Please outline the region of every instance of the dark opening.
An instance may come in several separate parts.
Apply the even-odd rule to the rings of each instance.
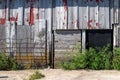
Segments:
[[[109,30],[86,30],[86,49],[89,49],[90,47],[94,48],[99,47],[101,48],[109,44],[110,45],[110,49],[112,52],[113,48],[113,30],[111,29],[107,29]]]

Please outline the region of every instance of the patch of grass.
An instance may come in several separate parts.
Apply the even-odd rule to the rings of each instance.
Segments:
[[[116,48],[115,50],[114,48],[113,55],[113,59],[112,63],[113,67],[112,65],[113,69],[120,70],[120,48]]]
[[[46,77],[38,71],[34,71],[36,72],[30,76],[29,80],[42,79],[40,78]]]
[[[1,53],[0,54],[0,70],[18,70],[23,69],[22,65],[16,62],[14,58],[13,57],[9,57],[3,52]]]
[[[61,61],[60,64],[63,69],[67,70],[71,70],[84,69],[100,70],[105,70],[103,69],[107,70],[111,69],[115,69],[119,70],[120,68],[120,48],[119,51],[117,49],[113,54],[110,50],[109,52],[109,45],[106,46],[102,48],[90,48],[82,53],[81,54],[81,49],[78,48],[80,47],[76,48],[75,49],[73,52],[74,55],[72,59],[68,61]]]

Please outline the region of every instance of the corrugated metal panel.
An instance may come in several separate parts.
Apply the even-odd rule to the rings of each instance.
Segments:
[[[55,18],[57,23],[56,25],[57,29],[79,29],[77,28],[82,29],[107,29],[111,28],[111,25],[109,24],[113,24],[110,22],[112,22],[110,18],[113,18],[109,15],[113,12],[110,12],[110,9],[112,9],[112,0],[56,0],[56,1],[55,5],[56,4],[55,8],[56,14],[56,18]],[[55,23],[55,20],[54,21]]]
[[[1,0],[0,3],[0,24],[4,24],[8,21],[14,22],[17,21],[18,25],[22,25],[23,23],[26,25],[35,25],[37,20],[43,19],[47,20],[48,28],[49,32],[51,29],[51,24],[53,18],[53,26],[57,28],[58,29],[95,29],[107,29],[111,28],[111,22],[114,22],[113,19],[114,18],[118,19],[117,16],[115,17],[112,16],[114,10],[112,10],[113,8],[113,0]],[[116,3],[119,2],[118,0],[114,2]],[[52,9],[52,2],[54,6]],[[53,10],[53,15],[52,13]]]

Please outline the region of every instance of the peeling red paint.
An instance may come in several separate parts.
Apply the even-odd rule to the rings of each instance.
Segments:
[[[68,0],[63,0],[64,4],[64,8],[66,12],[68,9]]]
[[[30,10],[30,19],[29,24],[32,25],[34,24],[34,10],[33,5],[31,5]]]
[[[4,9],[5,7],[3,14],[4,14],[4,18],[0,18],[0,24],[3,25],[6,23],[6,8],[7,8],[6,4],[6,0],[4,2]]]
[[[102,0],[96,0],[97,3],[102,2],[104,1]]]
[[[99,24],[100,23],[96,22],[96,20],[89,20],[87,24],[89,29],[95,28],[99,26]],[[92,23],[96,25],[94,26],[92,26]]]
[[[92,28],[92,24],[91,26],[92,20],[89,20],[87,24],[90,29]]]
[[[16,16],[17,17],[10,17],[9,21],[10,20],[11,21],[17,21],[18,19],[18,12]]]
[[[96,23],[96,26],[99,26],[99,23]]]

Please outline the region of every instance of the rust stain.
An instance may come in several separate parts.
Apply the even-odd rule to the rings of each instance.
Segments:
[[[31,5],[30,10],[30,19],[29,24],[32,25],[34,24],[34,10],[33,5]]]

